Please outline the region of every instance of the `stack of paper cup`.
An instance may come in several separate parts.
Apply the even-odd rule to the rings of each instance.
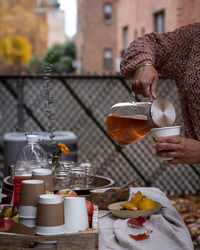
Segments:
[[[88,216],[87,212],[86,201],[85,197],[65,197],[64,200],[64,207],[65,223],[65,227],[66,233],[74,233],[79,231],[80,230],[84,231],[85,230],[89,227],[88,220]]]
[[[23,180],[21,184],[20,194],[19,203],[19,212],[18,210],[19,218],[19,223],[23,224],[29,227],[35,227],[35,223],[37,208],[38,197],[45,192],[44,181],[42,180]]]
[[[45,185],[45,189],[46,189],[45,191],[53,192],[54,190],[53,179],[53,175],[51,170],[49,169],[42,168],[38,169],[34,169],[32,172],[32,179],[39,179],[44,181]]]
[[[46,194],[44,195],[40,195],[38,202],[38,206],[36,218],[36,234],[41,235],[52,235],[61,234],[65,233],[64,216],[64,206],[62,201],[62,197],[59,195],[50,194]]]

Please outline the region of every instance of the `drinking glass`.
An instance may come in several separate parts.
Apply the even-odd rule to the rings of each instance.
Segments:
[[[94,161],[87,161],[85,162],[81,162],[80,164],[86,168],[86,187],[91,187],[94,182],[95,178],[96,168],[96,162]]]
[[[85,187],[86,185],[86,176],[87,170],[85,166],[82,163],[76,162],[71,166],[71,189],[78,190],[79,188],[79,190]]]
[[[70,189],[71,185],[71,169],[74,163],[72,162],[64,162],[62,161],[57,169],[55,169],[54,174],[54,189],[57,190],[66,189]]]

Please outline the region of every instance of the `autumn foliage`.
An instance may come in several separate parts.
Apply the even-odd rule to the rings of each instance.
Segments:
[[[0,1],[0,71],[5,72],[19,72],[23,70],[24,66],[29,60],[31,55],[36,49],[36,39],[39,39],[41,45],[45,43],[47,30],[47,27],[42,14],[36,11],[36,0],[8,0],[6,1]]]

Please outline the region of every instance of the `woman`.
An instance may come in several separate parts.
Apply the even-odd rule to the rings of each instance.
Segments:
[[[158,72],[173,79],[175,79],[178,90],[181,106],[184,123],[186,138],[178,136],[164,137],[165,142],[161,143],[154,143],[153,146],[156,150],[156,155],[159,157],[170,157],[174,159],[169,161],[172,164],[193,164],[200,163],[200,23],[194,23],[179,28],[171,32],[167,32],[162,34],[152,33],[138,39],[130,44],[123,57],[121,63],[121,74],[127,78],[132,78],[132,90],[136,95],[141,94],[146,97],[152,96],[155,100],[157,96],[158,78]]]

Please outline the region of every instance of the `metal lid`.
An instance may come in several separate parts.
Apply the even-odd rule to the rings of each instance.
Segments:
[[[174,123],[176,116],[175,108],[174,107],[172,103],[165,99],[157,99],[152,103],[150,112],[151,118],[154,124],[160,127],[165,127],[170,126]]]

